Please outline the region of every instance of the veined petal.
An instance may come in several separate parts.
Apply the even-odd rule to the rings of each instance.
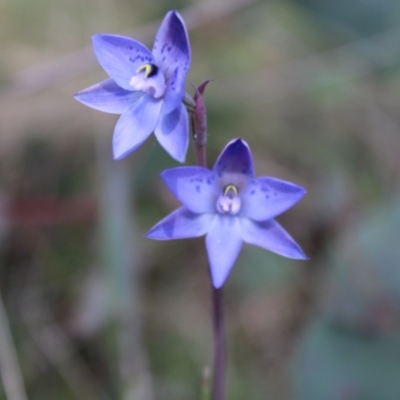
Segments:
[[[190,48],[188,36],[184,22],[179,13],[173,10],[167,13],[157,33],[153,48],[153,54],[157,65],[163,70],[168,82],[178,66],[182,68],[185,76],[189,70],[191,59]]]
[[[130,107],[122,114],[115,127],[113,139],[113,149],[114,159],[120,159],[124,157],[141,145],[153,131],[158,122],[162,104],[162,100],[156,100],[150,95],[144,95],[138,100],[130,105]]]
[[[146,63],[154,63],[154,58],[150,51],[142,44],[128,37],[117,35],[105,34],[93,35],[92,41],[95,53],[100,64],[113,80],[121,87],[127,90],[132,90],[130,83],[131,78],[135,75],[139,67]]]
[[[305,189],[292,183],[277,179],[268,177],[260,177],[252,181],[241,194],[242,203],[240,215],[257,221],[261,221],[273,218],[282,213],[297,203],[306,193]]]
[[[182,104],[172,112],[166,115],[163,113],[155,129],[155,134],[158,141],[163,148],[176,160],[183,163],[185,160],[189,142],[189,126],[188,113],[186,107]]]
[[[251,152],[247,143],[239,138],[229,142],[222,152],[214,165],[213,170],[217,175],[220,183],[221,188],[231,184],[236,186],[240,191],[244,189],[249,181],[254,175],[254,170]]]
[[[186,74],[181,66],[177,66],[173,72],[167,83],[167,87],[164,96],[163,113],[167,114],[179,107],[184,95],[185,91],[185,82]]]
[[[194,166],[196,167],[181,167],[169,169],[162,172],[161,177],[171,191],[181,203],[191,211],[195,213],[216,213],[215,204],[218,193],[216,189],[214,174],[206,168]]]
[[[304,253],[300,247],[280,225],[279,223],[272,219],[261,222],[253,221],[246,218],[240,218],[241,231],[241,235],[244,242],[261,247],[285,257],[296,259],[307,259],[308,257]]]
[[[166,240],[188,238],[198,237],[206,234],[216,215],[210,214],[196,214],[190,211],[186,207],[181,207],[170,214],[151,229],[146,235],[147,238],[158,240]]]
[[[240,251],[242,244],[242,240],[240,232],[240,223],[238,218],[234,217],[219,215],[216,216],[206,236],[206,244],[209,260],[212,280],[215,288],[220,288],[224,283]]]
[[[117,114],[122,114],[129,106],[131,104],[143,96],[143,92],[126,90],[117,85],[113,79],[108,79],[83,90],[75,94],[74,98],[80,102],[94,109],[105,112]]]

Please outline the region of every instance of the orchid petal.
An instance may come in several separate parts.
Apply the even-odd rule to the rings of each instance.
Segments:
[[[158,121],[162,103],[162,101],[158,101],[154,99],[149,95],[144,95],[138,100],[130,105],[130,107],[122,114],[117,123],[114,131],[113,142],[113,149],[114,159],[121,159],[141,145],[153,131]]]
[[[189,126],[188,113],[185,106],[182,104],[177,109],[170,113],[162,116],[155,129],[155,134],[158,141],[163,148],[176,160],[183,163],[185,160],[189,142]]]
[[[151,53],[143,44],[125,36],[106,34],[93,35],[93,45],[95,53],[99,62],[103,68],[114,81],[121,87],[127,90],[132,90],[130,83],[131,78],[136,74],[139,67],[147,63],[154,63],[154,59]]]
[[[181,104],[185,91],[185,84],[186,74],[182,68],[178,66],[174,71],[167,84],[167,88],[164,95],[163,113],[167,114],[171,112],[177,108]]]
[[[239,219],[228,216],[217,215],[209,229],[206,239],[206,244],[209,260],[212,280],[215,288],[220,288],[224,283],[240,251],[242,244],[242,240],[240,232],[240,224]]]
[[[241,210],[241,215],[256,221],[261,221],[273,218],[279,215],[294,205],[304,196],[306,192],[304,188],[282,180],[268,177],[259,177],[249,184],[241,194],[242,203]]]
[[[213,214],[196,214],[183,207],[181,207],[170,214],[151,229],[146,235],[148,238],[158,240],[165,240],[189,238],[199,237],[207,233],[207,231],[212,222],[215,217]]]
[[[218,194],[216,191],[215,178],[211,171],[205,168],[199,167],[179,167],[166,170],[162,172],[161,176],[168,187],[178,200],[191,211],[197,213],[215,213],[215,204]]]
[[[177,67],[183,68],[184,75],[186,75],[190,66],[191,58],[189,40],[186,28],[183,20],[179,13],[175,11],[169,11],[166,15],[157,33],[153,48],[153,54],[157,64],[162,70],[163,70],[168,82],[173,75]]]
[[[305,255],[300,247],[280,225],[279,223],[272,219],[261,222],[253,221],[246,218],[240,218],[241,231],[241,235],[244,242],[258,246],[283,256],[294,259],[307,259],[307,256]]]
[[[116,84],[114,80],[110,79],[106,80],[87,88],[75,94],[74,98],[80,102],[94,109],[105,112],[116,114],[122,114],[129,106],[132,103],[139,99],[143,94],[142,92],[125,90]]]
[[[244,189],[249,181],[254,175],[254,170],[251,152],[249,147],[246,142],[239,138],[229,142],[220,155],[214,166],[213,171],[217,174],[221,188],[231,184],[236,186],[240,190]]]

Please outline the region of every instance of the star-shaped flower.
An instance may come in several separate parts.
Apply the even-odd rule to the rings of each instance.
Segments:
[[[202,167],[181,167],[165,170],[161,175],[167,186],[183,205],[152,228],[146,236],[152,239],[163,240],[197,237],[206,234],[206,243],[212,279],[214,287],[219,288],[223,285],[235,261],[244,242],[259,246],[283,256],[295,259],[303,259],[307,258],[299,246],[273,218],[295,205],[305,195],[305,190],[297,185],[271,177],[255,177],[251,152],[246,142],[239,138],[232,141],[225,147],[211,171]]]
[[[93,36],[93,47],[99,63],[108,74],[110,78],[75,94],[75,98],[87,106],[104,112],[122,114],[116,125],[113,138],[113,153],[115,159],[120,159],[133,151],[142,144],[153,131],[158,141],[171,156],[180,162],[184,162],[189,141],[188,112],[182,102],[185,89],[185,79],[190,66],[191,58],[188,36],[184,22],[177,11],[169,11],[163,21],[156,36],[152,52],[139,42],[133,39],[119,35],[101,34]]]

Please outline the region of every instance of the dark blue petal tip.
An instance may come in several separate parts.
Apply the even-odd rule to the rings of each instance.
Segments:
[[[228,143],[224,150],[222,152],[215,164],[214,169],[220,177],[224,173],[228,173],[240,174],[250,176],[254,176],[254,169],[251,152],[249,147],[247,143],[243,140],[241,138],[237,138]]]

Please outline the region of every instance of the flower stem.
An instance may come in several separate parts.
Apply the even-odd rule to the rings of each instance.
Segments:
[[[213,377],[212,400],[225,400],[225,370],[226,366],[225,343],[224,323],[223,312],[223,297],[222,288],[218,289],[212,287],[212,297],[213,317],[214,339],[214,364]]]
[[[225,340],[223,310],[223,301],[222,288],[216,289],[212,284],[212,303],[214,347],[213,383],[211,400],[225,400],[225,371],[226,365]],[[207,167],[206,149],[207,137],[207,117],[205,105],[202,97],[205,88],[209,81],[205,81],[197,88],[195,88],[195,97],[194,95],[195,106],[191,113],[192,131],[197,165],[203,167]]]
[[[206,156],[205,145],[195,145],[195,149],[197,164],[199,166],[206,167],[207,162],[206,161]]]
[[[207,167],[206,153],[207,133],[207,115],[205,106],[202,95],[203,95],[205,88],[210,81],[207,80],[201,84],[198,88],[195,88],[195,93],[194,98],[195,106],[192,112],[191,117],[192,125],[193,141],[194,141],[197,164],[202,167]]]

